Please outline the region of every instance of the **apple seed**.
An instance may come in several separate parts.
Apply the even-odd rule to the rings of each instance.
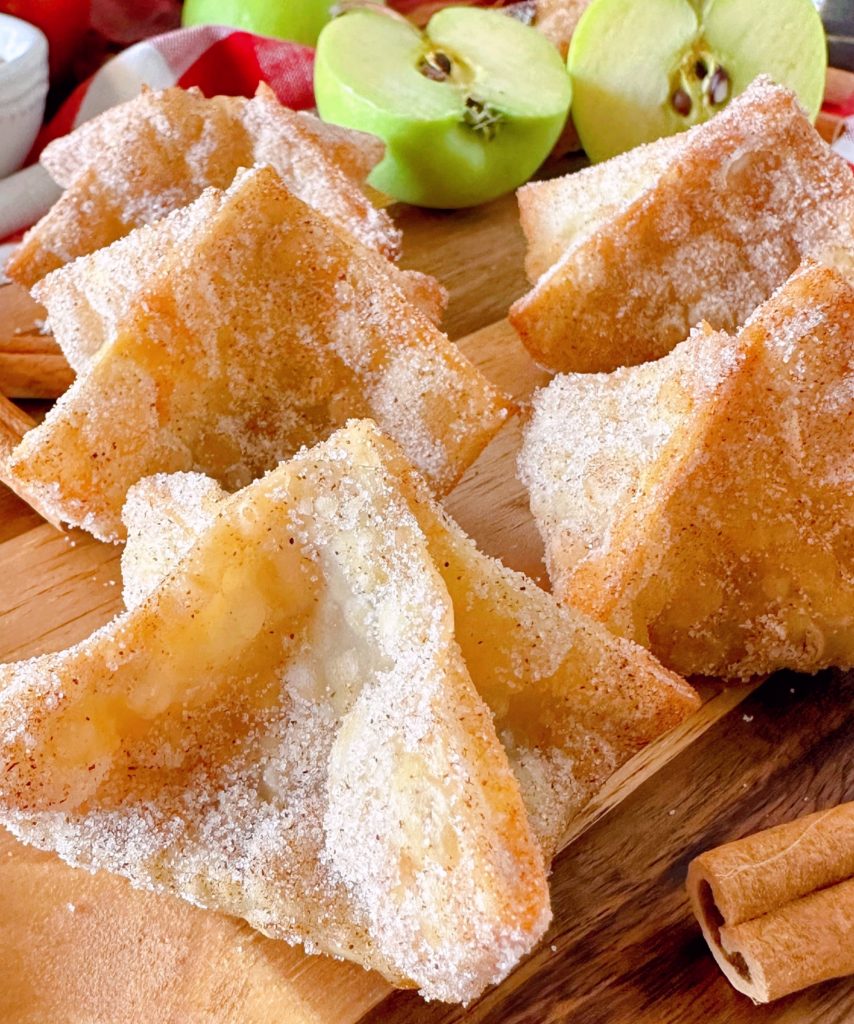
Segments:
[[[707,88],[709,100],[713,105],[723,104],[729,97],[731,83],[729,76],[725,70],[721,67],[717,67],[711,76],[708,81]]]
[[[452,63],[449,57],[444,53],[440,51],[436,51],[426,55],[423,59],[419,67],[420,73],[426,77],[434,81],[445,81],[450,76],[452,69]]]
[[[692,101],[688,92],[684,89],[680,87],[673,92],[671,99],[671,103],[675,111],[679,114],[687,117],[690,113],[692,109]]]
[[[694,69],[696,77],[700,80],[704,79],[708,73],[708,68],[705,62],[701,59],[695,62]]]

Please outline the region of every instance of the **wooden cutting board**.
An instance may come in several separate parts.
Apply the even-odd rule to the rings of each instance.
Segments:
[[[541,945],[506,981],[467,1009],[425,1003],[413,992],[395,992],[377,975],[263,938],[240,922],[167,898],[134,891],[121,879],[72,870],[53,857],[25,848],[0,831],[0,1023],[5,1024],[343,1024],[474,1021],[521,1024],[566,1021],[575,1024],[748,1024],[841,1024],[854,1022],[854,981],[833,982],[767,1007],[757,1007],[732,991],[713,962],[689,913],[683,887],[687,862],[702,849],[854,797],[854,674],[829,672],[813,679],[780,674],[758,687],[702,688],[706,703],[691,720],[628,764],[576,824],[553,868],[553,925]],[[526,289],[515,203],[509,198],[482,208],[452,214],[405,210],[399,214],[406,238],[404,264],[435,274],[452,293],[445,328],[486,374],[523,402],[547,377],[530,362],[503,318],[510,302]],[[85,636],[119,609],[118,550],[78,533],[60,535],[8,492],[0,490],[0,659],[7,660],[58,649]],[[541,546],[513,471],[520,425],[506,426],[447,502],[453,514],[488,552],[544,581]],[[26,297],[11,286],[0,289],[0,390],[14,389],[15,352],[37,348],[50,358],[49,346],[31,330],[35,314]]]

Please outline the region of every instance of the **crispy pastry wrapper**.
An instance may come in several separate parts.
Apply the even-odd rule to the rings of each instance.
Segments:
[[[807,263],[750,317],[736,338],[702,326],[662,360],[605,374],[573,374],[556,377],[536,397],[519,460],[520,477],[531,495],[531,509],[545,542],[547,564],[556,596],[649,648],[664,665],[681,674],[746,679],[783,668],[812,673],[831,666],[846,668],[854,664],[851,623],[854,612],[854,509],[851,453],[854,436],[850,327],[854,310],[854,292],[843,269]]]
[[[826,146],[791,93],[761,76],[717,117],[688,131],[635,149],[596,166],[557,179],[530,183],[518,191],[522,224],[528,243],[526,267],[534,288],[512,306],[508,317],[535,361],[555,372],[604,372],[657,359],[673,349],[701,319],[718,329],[733,331],[807,258],[822,260],[852,249],[854,217],[854,180],[846,163]]]
[[[366,176],[383,155],[383,143],[370,135],[325,124],[307,113],[296,113],[282,106],[264,83],[253,98],[222,96],[206,98],[196,89],[169,88],[158,92],[146,88],[133,100],[111,108],[45,148],[40,162],[66,192],[27,234],[6,265],[10,278],[29,288],[48,273],[127,235],[132,229],[153,222],[196,199],[206,187],[227,188],[239,167],[267,164],[275,168],[293,192],[361,243],[394,259],[400,250],[400,233],[386,212],[375,207],[362,189]]]
[[[496,729],[517,777],[535,836],[549,862],[570,824],[609,777],[635,753],[686,718],[699,704],[697,695],[683,679],[665,669],[642,647],[617,637],[579,611],[562,607],[531,580],[485,555],[441,507],[397,445],[382,434],[370,420],[352,421],[334,436],[339,451],[348,452],[355,463],[385,473],[401,491],[426,538],[431,559],[445,583],[454,608],[455,635],[476,689],[492,712]],[[228,495],[215,481],[198,474],[163,474],[143,479],[130,490],[123,512],[128,538],[122,558],[124,598],[129,609],[143,602],[164,580],[217,515]]]
[[[820,982],[854,973],[854,801],[775,827],[699,855],[689,866],[687,886],[692,907],[718,965],[736,989],[763,1004]]]

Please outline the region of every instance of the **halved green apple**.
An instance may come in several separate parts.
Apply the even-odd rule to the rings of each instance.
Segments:
[[[402,201],[429,207],[454,208],[480,204],[511,190],[527,180],[551,150],[566,121],[571,95],[570,79],[555,48],[535,30],[499,12],[454,6],[435,13],[423,33],[400,16],[366,8],[350,10],[324,27],[318,42],[315,67],[315,98],[322,119],[375,134],[386,142],[387,154],[368,179],[374,187]]]
[[[710,118],[762,72],[793,91],[814,120],[823,98],[828,50],[820,16],[810,0],[593,0],[574,31],[567,59],[573,86],[573,121],[589,158],[599,162],[633,147],[680,131]]]

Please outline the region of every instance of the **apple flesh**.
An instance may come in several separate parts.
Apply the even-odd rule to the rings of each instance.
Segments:
[[[711,118],[762,73],[792,90],[813,119],[818,115],[823,95],[827,62],[827,46],[821,19],[811,0],[642,0],[593,0],[573,33],[567,63],[573,86],[573,120],[584,148],[592,161],[601,161],[643,143],[673,134]]]
[[[400,16],[367,9],[354,9],[326,25],[318,42],[315,65],[315,97],[320,115],[326,121],[372,133],[386,141],[386,154],[369,179],[371,185],[401,201],[435,208],[458,208],[482,203],[508,192],[527,180],[549,153],[565,124],[571,96],[569,77],[555,48],[535,30],[497,11],[450,6],[434,14],[423,33]]]
[[[230,26],[261,35],[276,37],[314,47],[321,30],[330,19],[335,0],[228,0],[186,0],[182,14],[182,23],[186,26],[201,24],[217,24]]]

